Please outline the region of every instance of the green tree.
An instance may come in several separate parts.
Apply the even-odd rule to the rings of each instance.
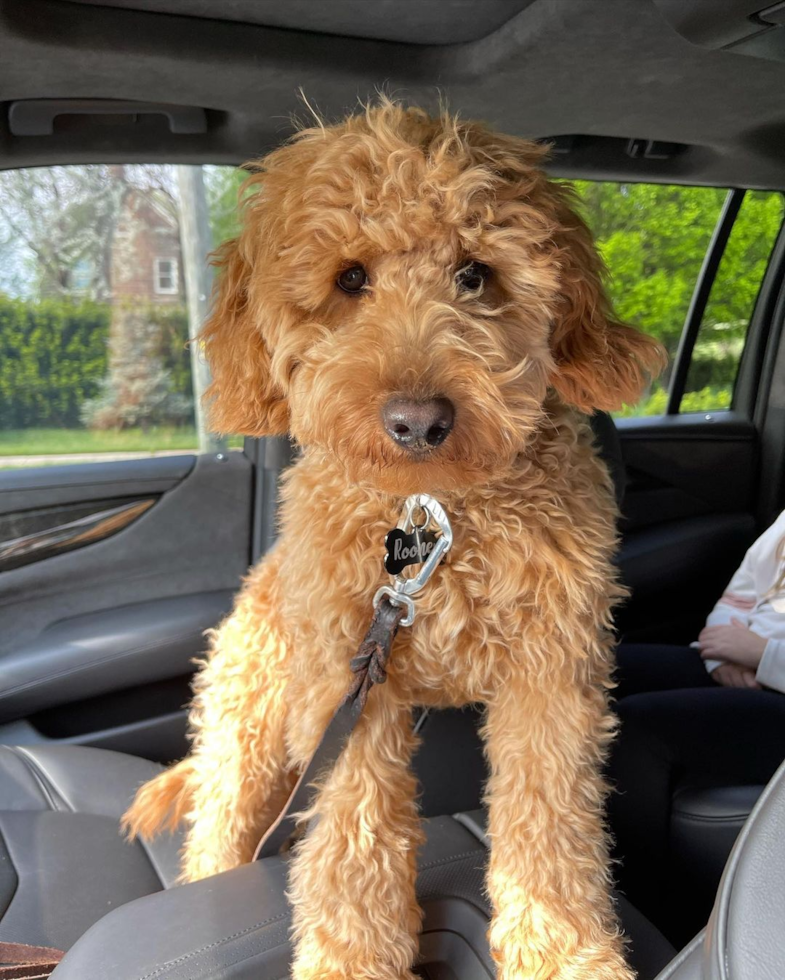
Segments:
[[[240,229],[239,210],[238,206],[241,187],[248,175],[243,169],[224,166],[203,166],[203,172],[209,211],[210,225],[215,248],[224,241],[237,235]]]
[[[727,193],[725,189],[662,185],[575,181],[581,210],[593,233],[608,269],[607,287],[618,316],[662,341],[671,359],[675,355],[698,276]],[[709,300],[694,353],[683,406],[685,411],[728,407],[748,323],[783,215],[783,195],[772,192],[747,192],[728,243]],[[645,402],[625,414],[658,414],[666,408],[664,390],[670,377],[668,368]]]
[[[124,186],[123,168],[118,166],[87,165],[79,166],[26,168],[0,173],[0,249],[12,273],[3,272],[4,285],[20,294],[56,298],[69,296],[74,290],[74,272],[80,270],[79,294],[91,299],[106,300],[110,294],[109,272],[111,239],[117,210]]]
[[[599,183],[578,180],[575,184],[581,200],[585,217],[594,235],[609,272],[607,283],[614,307],[620,317],[662,341],[671,356],[675,353],[696,281],[725,197],[725,191],[711,188],[691,188],[662,185]]]
[[[121,429],[139,426],[145,431],[152,424],[182,424],[193,420],[193,401],[178,391],[171,372],[165,363],[161,327],[154,310],[134,303],[113,307],[108,344],[108,369],[95,398],[88,399],[81,405],[80,418],[87,427],[98,429]]]

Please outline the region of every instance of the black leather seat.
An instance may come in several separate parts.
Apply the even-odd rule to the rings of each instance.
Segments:
[[[144,977],[171,980],[277,980],[288,975],[291,952],[289,937],[290,915],[285,896],[287,859],[274,856],[214,877],[141,898],[105,916],[79,940],[53,974],[53,980],[134,980]],[[437,965],[432,975],[493,977],[494,968],[486,942],[489,909],[484,887],[485,844],[483,811],[435,818],[427,822],[427,840],[419,858],[418,897],[426,914],[420,946],[422,962]],[[641,980],[651,980],[672,958],[674,950],[661,934],[621,898],[618,907],[631,943],[631,961]],[[459,967],[457,971],[438,969],[445,964]]]
[[[765,787],[757,785],[718,787],[700,787],[682,786],[674,792],[671,815],[669,863],[678,886],[674,890],[670,919],[680,927],[672,939],[685,942],[705,925],[725,866],[737,838]]]
[[[161,767],[145,760],[113,752],[73,746],[0,747],[0,940],[68,948],[95,922],[115,907],[173,885],[178,874],[179,836],[166,834],[150,843],[128,843],[119,834],[119,820],[138,785],[155,775]]]
[[[287,933],[288,911],[284,897],[285,877],[282,861],[274,859],[255,870],[240,869],[213,879],[205,897],[199,886],[190,886],[185,897],[139,902],[133,901],[172,888],[178,875],[179,834],[165,834],[153,841],[126,842],[119,833],[119,820],[138,786],[161,770],[158,765],[139,758],[103,750],[70,746],[0,747],[0,940],[70,949],[81,936],[113,910],[134,902],[119,918],[96,927],[109,943],[113,923],[141,913],[148,929],[161,910],[176,917],[181,902],[194,893],[196,904],[188,916],[202,916],[200,937],[225,927],[233,933],[243,929],[243,909],[253,900],[252,918],[267,920],[257,931],[285,943],[278,955],[288,959]],[[454,817],[436,817],[429,821],[429,839],[421,860],[421,900],[450,896],[452,875],[457,873],[486,918],[488,909],[483,887],[484,812],[480,810]],[[661,934],[621,898],[620,912],[632,945],[634,960],[641,977],[653,977],[674,952]],[[430,797],[432,807],[449,802],[434,789]],[[451,738],[455,732],[455,715],[442,734]],[[438,867],[449,873],[443,883],[432,874]],[[464,786],[464,799],[476,798],[478,790]],[[152,939],[144,944],[149,956],[156,947]],[[161,944],[171,930],[163,922]]]
[[[118,822],[137,786],[161,770],[155,763],[114,752],[70,746],[0,747],[0,939],[74,949],[55,973],[55,980],[130,980],[150,973],[162,979],[284,977],[289,959],[288,931],[289,915],[284,895],[286,862],[275,858],[172,891],[178,872],[179,835],[165,835],[153,842],[128,843],[119,835]],[[489,911],[482,885],[484,854],[484,815],[482,810],[430,819],[427,844],[421,857],[418,892],[427,913],[423,955],[437,955],[447,915],[464,914],[461,927],[472,934],[489,970],[489,961],[481,941]],[[739,790],[685,790],[678,796],[674,822],[676,846],[714,876],[719,855],[729,849],[759,791],[757,786]],[[631,944],[631,959],[640,979],[654,978],[674,952],[662,935],[621,897],[619,913]],[[436,783],[429,794],[430,807],[449,802]],[[456,714],[444,727],[443,735],[451,739],[461,724]],[[469,800],[477,791],[464,784],[458,795]],[[461,747],[475,755],[474,736]]]

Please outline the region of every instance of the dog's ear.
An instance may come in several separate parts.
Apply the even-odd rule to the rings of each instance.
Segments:
[[[587,226],[574,210],[575,196],[571,189],[551,183],[550,188],[555,197],[557,230],[553,237],[560,267],[560,285],[561,307],[554,320],[551,337],[551,350],[556,365],[550,381],[563,400],[586,412],[619,410],[624,404],[636,404],[648,382],[659,374],[666,362],[665,351],[657,341],[615,320],[603,283],[604,267]]]
[[[270,353],[262,336],[260,317],[250,296],[250,280],[253,262],[244,253],[245,242],[242,237],[225,242],[215,253],[214,262],[218,270],[211,313],[202,330],[201,337],[213,379],[206,393],[211,423],[217,432],[258,436],[287,434],[289,425],[288,407],[284,393],[273,378]]]

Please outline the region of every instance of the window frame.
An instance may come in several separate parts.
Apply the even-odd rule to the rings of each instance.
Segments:
[[[733,410],[747,414],[760,428],[765,420],[767,397],[774,380],[780,336],[785,320],[785,293],[782,288],[785,281],[785,217],[769,257],[769,263],[761,284],[747,334],[746,342],[741,354],[733,401]]]
[[[673,364],[669,385],[665,417],[706,414],[702,412],[682,412],[681,408],[696,343],[699,337],[707,305],[729,240],[749,188],[729,188],[696,282]],[[768,262],[749,316],[748,326],[740,356],[729,408],[708,409],[707,418],[740,411],[746,416],[751,417],[753,408],[746,394],[749,387],[748,374],[750,348],[759,346],[761,329],[766,330],[771,314],[769,298],[771,290],[771,274],[780,269],[785,229],[785,191],[775,188],[765,192],[780,195],[783,199],[783,217],[768,256]],[[761,324],[761,315],[766,323]]]
[[[158,256],[154,258],[154,265],[153,272],[154,278],[153,287],[156,295],[177,295],[179,291],[179,270],[177,258],[173,257]],[[171,273],[164,278],[170,278],[172,285],[168,289],[161,286],[161,263],[169,263],[171,267]]]
[[[665,415],[679,415],[694,350],[699,334],[705,311],[716,276],[736,219],[742,205],[747,190],[737,188],[729,189],[697,278],[674,360],[670,379]]]

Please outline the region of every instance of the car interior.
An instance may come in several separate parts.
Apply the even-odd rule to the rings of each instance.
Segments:
[[[507,132],[553,144],[547,169],[554,178],[598,184],[721,188],[723,205],[701,253],[657,413],[593,417],[597,444],[611,470],[622,515],[618,563],[630,596],[618,611],[615,626],[623,640],[691,643],[751,543],[785,506],[785,232],[773,234],[749,304],[726,399],[696,407],[692,381],[706,308],[745,206],[758,193],[785,195],[785,4],[750,0],[162,0],[0,0],[0,172],[85,165],[238,167],[282,143],[312,106],[327,119],[338,118],[380,91],[430,109],[441,104]],[[275,540],[276,483],[296,450],[285,439],[244,439],[223,445],[119,458],[0,464],[0,940],[66,949],[55,980],[285,977],[290,956],[285,857],[272,857],[195,884],[177,886],[179,833],[128,844],[118,823],[137,786],[188,751],[186,707],[205,632],[228,612],[243,575]],[[668,872],[683,929],[667,935],[656,913],[645,917],[620,894],[618,908],[640,978],[781,978],[785,961],[785,769],[767,786],[675,786]],[[425,912],[418,970],[426,977],[485,978],[495,973],[486,938],[489,908],[482,881],[486,849],[479,711],[430,712],[420,723],[422,745],[415,760],[428,839],[421,855],[417,894]],[[173,267],[157,262],[159,293],[168,293]]]

